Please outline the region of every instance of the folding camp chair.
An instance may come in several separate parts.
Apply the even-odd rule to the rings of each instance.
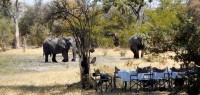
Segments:
[[[136,73],[137,72],[136,74],[132,74],[130,77],[130,91],[131,89],[132,88],[136,86],[136,88],[137,90],[142,89],[148,88],[148,92],[149,91],[153,88],[153,82],[152,77],[153,79],[153,74],[151,72],[151,67],[150,66],[148,67],[141,68],[137,67]]]
[[[116,83],[116,79],[121,77],[117,76],[117,73],[121,70],[115,66],[115,68],[113,80],[114,87],[112,88],[116,89],[117,88]]]
[[[171,89],[173,89],[175,87],[183,87],[184,86],[185,76],[186,69],[184,68],[175,68],[173,67],[169,69],[171,70],[170,73],[170,79],[171,83],[170,81]]]
[[[161,69],[154,67],[153,69],[153,73],[154,87],[155,90],[159,89],[161,91],[165,90],[167,86],[168,83],[169,85],[169,77],[168,68],[167,67],[163,69]]]
[[[105,73],[100,73],[99,69],[95,70],[94,71],[94,72],[92,76],[94,77],[95,85],[95,89],[98,93],[99,89],[102,93],[104,89],[105,89],[105,91],[109,91],[108,90],[112,91],[112,78],[109,74]],[[104,87],[105,85],[105,88]]]
[[[143,68],[143,70],[137,72],[142,75],[142,77],[139,82],[140,82],[140,85],[141,89],[146,89],[147,87],[148,91],[152,91],[153,89],[153,76],[152,69],[150,66],[148,67]]]
[[[142,69],[138,67],[137,66],[136,73],[135,74],[131,74],[130,77],[130,90],[131,92],[132,88],[136,88],[136,91],[140,90],[139,89],[139,82],[138,73],[138,69]]]

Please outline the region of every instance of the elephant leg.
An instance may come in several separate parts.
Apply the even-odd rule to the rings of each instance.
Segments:
[[[136,48],[134,52],[136,52],[134,54],[134,58],[138,59],[139,57],[139,50]]]
[[[48,62],[48,54],[45,54],[45,62]]]
[[[134,54],[134,58],[139,58],[139,52],[137,47],[132,45],[131,48],[131,50]]]
[[[56,62],[57,64],[56,55],[57,54],[53,54],[52,61],[52,62]]]
[[[134,52],[135,54],[134,49],[132,45],[130,48],[133,53],[134,55]]]
[[[65,62],[68,62],[69,61],[68,58],[68,49],[67,51],[63,51],[62,54],[62,56],[65,58],[61,61]]]
[[[74,58],[70,61],[75,61],[76,59],[76,50],[72,49],[73,57]]]

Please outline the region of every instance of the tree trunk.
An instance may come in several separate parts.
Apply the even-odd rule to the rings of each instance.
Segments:
[[[18,5],[18,0],[16,0],[15,4],[16,12],[14,17],[15,23],[15,47],[16,49],[20,47],[19,42],[19,33],[18,20],[19,13],[17,12],[19,12]]]
[[[5,49],[6,45],[5,38],[5,31],[3,31],[2,34],[1,38],[1,42],[0,46],[2,49],[2,51],[6,51],[6,47]]]
[[[81,74],[79,75],[81,75],[81,79],[82,89],[86,89],[90,87],[90,85],[89,81],[90,83],[89,78],[90,80],[89,76],[89,72],[90,68],[89,64],[89,60],[88,56],[84,55],[83,54],[83,58],[82,56],[80,63],[81,61],[80,65],[81,63],[80,70]]]
[[[16,16],[15,21],[15,47],[16,49],[20,47],[19,42],[19,31],[18,22],[18,18]]]
[[[25,36],[27,35],[23,36],[23,51],[25,52],[26,51],[27,43],[27,36]]]

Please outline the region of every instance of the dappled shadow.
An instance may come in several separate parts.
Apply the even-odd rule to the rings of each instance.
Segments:
[[[27,93],[42,94],[64,94],[76,92],[80,92],[81,94],[81,86],[79,81],[78,83],[68,84],[63,84],[65,85],[60,84],[47,86],[42,86],[28,85],[12,86],[1,86],[0,84],[0,90],[8,90],[8,91],[10,90],[16,92],[22,92],[21,94]]]
[[[28,94],[45,95],[68,95],[68,94],[72,95],[76,94],[74,95],[120,95],[118,94],[127,95],[133,95],[131,94],[138,95],[145,95],[149,94],[149,92],[147,93],[148,92],[143,92],[137,93],[133,91],[126,91],[123,89],[122,88],[113,90],[112,92],[97,92],[92,88],[86,90],[82,90],[81,87],[81,83],[79,82],[71,84],[63,84],[62,86],[62,84],[47,86],[40,86],[30,85],[14,86],[0,86],[0,90],[10,90],[15,93],[16,92],[22,92],[18,94],[21,95]],[[151,92],[152,95],[160,95],[167,94],[166,92]],[[7,95],[7,93],[1,93],[1,94],[5,95],[3,94]]]
[[[71,84],[63,84],[62,86],[62,84],[46,86],[40,86],[30,85],[8,86],[1,86],[0,84],[0,90],[4,90],[11,91],[11,95],[17,92],[17,94],[21,95],[28,94],[45,95],[68,95],[68,94],[72,95],[76,94],[74,95],[110,95],[110,94],[114,95],[118,95],[119,93],[126,94],[131,94],[131,92],[123,91],[122,89],[118,90],[115,90],[111,92],[96,92],[94,88],[92,88],[84,90],[81,89],[81,83],[79,82]],[[0,93],[3,94],[8,95],[6,94],[10,93],[4,92],[5,93]]]

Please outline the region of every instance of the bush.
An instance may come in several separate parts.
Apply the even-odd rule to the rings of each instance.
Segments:
[[[122,57],[126,56],[127,51],[125,50],[121,50],[120,53],[121,58]]]

